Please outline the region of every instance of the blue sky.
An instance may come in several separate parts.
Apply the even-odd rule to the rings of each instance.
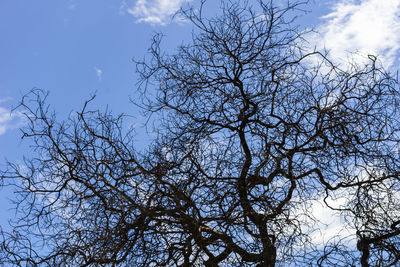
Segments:
[[[87,0],[83,1],[73,0],[1,0],[0,6],[0,166],[4,166],[5,158],[16,162],[24,156],[29,156],[31,152],[21,140],[18,128],[24,123],[19,112],[10,113],[11,108],[16,105],[21,96],[33,88],[41,88],[50,92],[49,102],[61,118],[65,118],[71,110],[79,109],[92,93],[98,92],[94,105],[100,109],[108,107],[116,113],[124,112],[133,115],[137,115],[137,109],[130,103],[128,95],[135,99],[136,76],[134,63],[131,58],[142,59],[149,45],[151,36],[156,32],[163,32],[166,36],[165,49],[170,50],[184,40],[190,38],[191,25],[177,19],[173,22],[170,17],[182,4],[197,4],[198,0],[187,1],[183,0]],[[349,56],[349,52],[359,51],[360,60],[368,54],[379,54],[383,64],[394,71],[398,65],[400,42],[400,2],[396,0],[341,0],[321,1],[315,0],[307,7],[311,12],[299,20],[304,28],[314,27],[319,33],[312,38],[312,45],[330,50],[333,58],[338,61]],[[8,214],[0,218],[0,225],[4,225],[5,219],[10,216],[9,207],[6,197],[13,198],[9,191],[3,189],[0,193],[0,214]],[[208,6],[212,5],[214,10],[217,5],[215,0],[210,0]]]

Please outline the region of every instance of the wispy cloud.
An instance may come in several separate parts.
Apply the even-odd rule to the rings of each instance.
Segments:
[[[369,54],[377,55],[384,65],[388,67],[392,66],[398,58],[398,53],[400,50],[400,0],[364,0],[360,1],[352,0],[341,0],[333,6],[331,12],[322,18],[324,22],[316,29],[320,33],[320,37],[317,46],[324,47],[330,51],[331,57],[339,60],[354,57],[356,52],[361,56],[365,58]]]
[[[69,0],[68,2],[68,6],[66,7],[70,10],[72,10],[76,9],[77,5],[75,2],[75,0]]]
[[[185,2],[189,2],[192,0],[137,0],[135,4],[132,8],[129,8],[127,12],[136,17],[138,22],[143,22],[152,24],[165,25],[171,20],[171,16],[174,15]]]
[[[0,106],[0,135],[4,134],[7,131],[13,129],[18,128],[22,126],[24,122],[24,119],[23,114],[17,111],[12,112],[10,109]],[[7,101],[9,99],[0,99],[0,104]]]
[[[103,73],[102,69],[101,69],[97,67],[93,68],[95,69],[96,75],[99,81],[103,80],[102,79],[102,75]]]
[[[69,4],[68,7],[68,9],[73,10],[75,9],[77,5],[75,4]]]

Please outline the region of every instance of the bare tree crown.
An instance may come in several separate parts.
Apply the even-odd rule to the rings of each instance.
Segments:
[[[221,15],[210,19],[203,16],[202,8],[182,10],[181,14],[194,25],[192,40],[187,44],[181,45],[174,54],[165,54],[161,48],[162,36],[156,35],[149,50],[152,59],[136,63],[141,80],[142,108],[150,115],[155,113],[159,135],[148,149],[140,151],[134,148],[135,133],[124,128],[122,122],[124,117],[90,110],[90,101],[86,102],[82,110],[59,123],[47,105],[43,91],[34,90],[22,100],[21,106],[31,123],[23,130],[23,136],[32,139],[36,155],[26,159],[23,165],[10,163],[0,174],[4,182],[17,188],[17,210],[20,217],[14,223],[14,232],[4,232],[0,252],[0,263],[29,266],[349,266],[394,266],[400,263],[399,172],[399,90],[397,81],[380,67],[376,58],[371,55],[369,65],[355,65],[342,69],[331,61],[327,53],[305,48],[306,35],[293,26],[293,14],[302,3],[275,6],[272,1],[258,1],[255,9],[248,3],[228,1],[221,4]],[[341,214],[351,235],[319,243],[312,239],[321,230],[313,212],[313,204],[319,201]],[[332,204],[333,199],[345,199],[341,206]]]

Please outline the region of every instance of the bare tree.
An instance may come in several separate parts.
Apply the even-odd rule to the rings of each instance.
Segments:
[[[332,63],[325,53],[305,49],[305,36],[293,26],[293,16],[302,3],[291,3],[286,6],[274,6],[272,2],[258,1],[255,7],[237,2],[222,3],[220,16],[209,19],[203,16],[202,9],[188,9],[181,12],[195,27],[191,42],[179,47],[175,54],[166,54],[160,49],[161,35],[156,35],[150,48],[151,60],[136,63],[141,79],[142,108],[154,119],[158,129],[158,136],[147,150],[137,150],[134,145],[135,133],[122,125],[123,117],[90,109],[90,101],[86,102],[82,110],[59,123],[47,105],[43,91],[31,91],[20,104],[31,124],[23,130],[23,136],[31,139],[37,156],[26,159],[24,164],[11,164],[1,174],[3,182],[16,187],[18,220],[14,221],[14,231],[3,234],[0,263],[33,266],[165,266],[349,266],[359,264],[363,266],[384,266],[399,264],[399,150],[400,131],[399,93],[397,81],[380,67],[375,57],[370,56],[370,63],[362,66],[354,64],[342,69]],[[346,226],[354,235],[322,243],[312,240],[316,232],[321,231],[313,210],[313,202],[322,201],[347,219]],[[332,199],[346,199],[340,206],[332,204]]]

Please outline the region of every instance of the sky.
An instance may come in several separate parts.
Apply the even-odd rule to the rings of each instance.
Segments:
[[[0,167],[4,166],[6,160],[17,161],[33,152],[21,141],[19,128],[25,123],[19,111],[11,112],[23,95],[33,88],[40,88],[50,92],[48,102],[60,118],[66,118],[71,111],[79,109],[82,105],[94,92],[97,96],[93,106],[102,110],[108,108],[117,114],[123,112],[134,116],[138,125],[143,122],[128,97],[136,98],[137,77],[132,59],[142,59],[145,55],[153,33],[161,32],[166,36],[163,48],[169,51],[184,41],[190,39],[191,25],[178,17],[170,18],[182,5],[198,4],[199,0],[82,0],[1,0],[0,7]],[[368,54],[375,54],[387,68],[394,72],[398,70],[400,50],[400,0],[330,0],[326,1],[312,0],[306,8],[310,11],[298,20],[303,29],[315,29],[316,35],[312,37],[312,46],[330,51],[331,57],[338,62],[349,57],[354,57],[362,62]],[[7,189],[1,189],[0,194],[0,226],[5,227],[6,220],[12,216],[8,199],[12,199],[12,193]],[[213,0],[207,3],[208,10],[218,10],[217,1]]]

